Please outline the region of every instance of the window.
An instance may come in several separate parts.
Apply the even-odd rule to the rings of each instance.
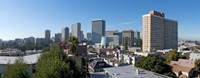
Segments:
[[[99,63],[99,66],[104,66],[104,63]]]

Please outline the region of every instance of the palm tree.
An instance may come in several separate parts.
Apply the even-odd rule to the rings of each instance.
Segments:
[[[73,36],[71,36],[68,43],[68,47],[70,50],[72,52],[76,54],[77,57],[78,55],[77,51],[78,47],[78,43],[79,43],[77,38]]]

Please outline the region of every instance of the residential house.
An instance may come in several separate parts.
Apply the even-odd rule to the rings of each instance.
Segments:
[[[96,59],[90,63],[89,66],[89,71],[92,72],[102,72],[103,70],[103,68],[112,67],[109,65],[104,61],[102,60],[104,59]]]
[[[191,78],[193,76],[194,70],[193,68],[195,67],[195,61],[194,60],[180,59],[177,61],[171,61],[170,64],[172,66],[172,70],[176,75],[177,77],[181,77],[185,76]]]

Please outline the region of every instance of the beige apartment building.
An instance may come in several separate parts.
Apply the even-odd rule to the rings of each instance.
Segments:
[[[142,18],[142,48],[143,52],[150,52],[158,50],[169,49],[177,49],[178,35],[178,22],[175,20],[167,19],[165,18],[165,14],[161,12],[154,11],[150,11],[149,14],[143,15]]]

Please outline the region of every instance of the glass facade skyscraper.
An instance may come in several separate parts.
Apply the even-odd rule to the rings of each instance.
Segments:
[[[104,20],[100,19],[96,20],[93,20],[92,23],[92,42],[95,43],[100,43],[101,41],[101,37],[104,36],[105,36],[105,26],[106,24]]]

